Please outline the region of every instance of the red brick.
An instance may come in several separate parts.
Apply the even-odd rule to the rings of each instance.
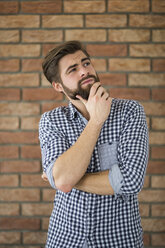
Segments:
[[[39,104],[35,103],[24,103],[20,102],[22,103],[0,103],[0,111],[1,115],[20,115],[18,116],[22,115],[24,116],[31,115],[35,115],[39,114],[40,110],[39,109]]]
[[[153,71],[158,72],[163,72],[165,67],[165,59],[154,59],[153,62]]]
[[[105,72],[106,70],[106,61],[107,60],[103,59],[98,58],[100,59],[92,58],[92,60],[91,60],[94,67],[97,72]]]
[[[38,130],[39,124],[39,123],[41,116],[37,117],[38,116],[34,117],[25,117],[21,118],[21,129],[26,130]]]
[[[153,30],[152,33],[152,40],[155,42],[165,42],[165,30]]]
[[[19,101],[20,99],[20,89],[1,89],[0,92],[0,100],[5,101]]]
[[[49,202],[53,202],[54,200],[56,191],[54,189],[50,188],[51,189],[43,189],[43,201],[46,202],[44,201]]]
[[[150,132],[149,135],[150,140],[150,144],[161,145],[165,144],[165,133],[161,132]]]
[[[43,13],[53,13],[51,14],[60,13],[62,10],[62,2],[61,0],[58,0],[54,1],[27,1],[21,2],[21,12],[24,13],[32,13],[36,14]]]
[[[100,27],[104,28],[121,27],[125,27],[127,24],[127,19],[126,15],[87,15],[86,18],[86,27]],[[95,30],[96,34],[95,34],[97,37],[97,30]]]
[[[150,40],[150,31],[148,30],[142,29],[136,30],[138,29],[112,29],[114,30],[109,30],[109,41],[114,42],[146,42]]]
[[[165,128],[165,118],[158,118],[154,117],[156,118],[152,118],[152,129],[159,130],[164,130]]]
[[[11,202],[16,201],[21,202],[23,201],[28,202],[30,201],[35,202],[40,200],[40,190],[38,189],[24,189],[20,188],[12,189],[7,189],[3,188],[5,189],[0,190],[0,201],[6,201]]]
[[[40,147],[38,146],[22,146],[21,151],[21,156],[22,158],[35,159],[39,159],[41,158],[41,154]]]
[[[10,43],[15,42],[19,42],[20,38],[19,35],[19,31],[17,30],[1,30],[0,33],[0,42]]]
[[[57,92],[52,88],[39,88],[34,89],[23,89],[23,100],[28,101],[39,101],[44,100],[42,101],[47,100],[61,100],[63,99],[63,95],[62,94],[58,94],[58,92]]]
[[[19,60],[17,59],[8,59],[6,60],[0,60],[0,72],[15,72],[19,71],[20,66],[19,65]]]
[[[150,61],[147,59],[143,59],[125,58],[111,58],[113,59],[109,59],[109,70],[112,71],[136,71],[143,72],[150,71]]]
[[[144,107],[145,111],[147,115],[151,115],[155,116],[156,114],[156,116],[165,115],[165,103],[149,102],[142,102],[142,104]]]
[[[38,244],[38,242],[41,244],[45,244],[46,240],[47,232],[24,232],[23,235],[23,243],[26,244]]]
[[[31,174],[26,175],[22,175],[21,178],[21,186],[26,187],[49,187],[49,184],[45,183],[41,177],[41,172],[40,174],[30,175]]]
[[[160,12],[161,13],[165,12],[165,1],[163,0],[153,0],[152,3],[152,12],[158,12],[156,13]]]
[[[66,0],[68,1],[64,1],[64,12],[69,13],[93,13],[97,12],[98,13],[102,13],[104,12],[106,7],[105,5],[105,1],[103,0],[97,1],[91,0],[85,1],[77,0],[71,1],[73,0]]]
[[[39,16],[35,15],[26,15],[26,19],[24,15],[8,15],[6,16],[0,16],[0,28],[35,28],[39,27]]]
[[[154,188],[165,188],[165,176],[159,176],[161,175],[157,176],[152,176],[151,181],[151,187]]]
[[[1,0],[0,5],[0,13],[5,14],[14,14],[18,13],[18,1],[8,1],[2,2]]]
[[[149,163],[147,169],[147,173],[152,174],[165,174],[165,165],[164,161],[153,161],[149,160]]]
[[[147,204],[140,204],[139,207],[140,212],[140,216],[145,217],[149,216],[149,205]]]
[[[112,86],[125,86],[126,84],[126,75],[124,74],[107,73],[102,74],[100,72],[99,76],[100,80],[103,85]]]
[[[22,62],[22,71],[25,72],[30,72],[37,71],[41,72],[42,70],[42,65],[43,59],[23,59]]]
[[[1,117],[0,125],[0,129],[3,130],[14,130],[18,129],[19,125],[19,121],[18,117]]]
[[[139,198],[138,196],[140,202],[165,202],[165,197],[164,190],[148,190],[144,189],[146,190],[143,189],[139,194]]]
[[[98,42],[96,41],[101,42],[106,41],[106,31],[102,29],[97,29],[97,31],[96,33],[96,29],[75,29],[71,30],[67,29],[65,32],[65,37],[66,41],[73,40],[81,40],[81,42]]]
[[[1,203],[0,206],[0,215],[3,216],[18,216],[19,214],[19,204],[13,203],[7,204],[9,203]]]
[[[164,86],[165,78],[165,74],[163,73],[142,73],[138,74],[136,73],[132,73],[128,75],[128,82],[130,86],[150,86],[148,87],[157,86]]]
[[[150,177],[147,175],[146,174],[144,181],[143,189],[144,188],[146,188],[144,189],[149,188],[150,184]]]
[[[26,247],[31,248],[41,248],[41,246],[39,246],[33,245],[35,246],[30,245],[29,247],[29,245]],[[25,248],[25,246],[21,246],[20,245],[16,246],[12,246],[12,248]]]
[[[149,246],[150,244],[150,235],[148,233],[144,233],[143,236],[144,247],[145,246]]]
[[[38,161],[31,161],[17,160],[19,161],[15,160],[12,160],[8,161],[1,161],[0,164],[0,172],[5,173],[9,172],[10,173],[15,172],[19,173],[24,172],[22,173],[27,172],[39,172],[40,170],[40,162]]]
[[[43,113],[54,109],[55,108],[59,107],[60,106],[67,106],[68,105],[67,102],[63,102],[65,101],[61,102],[51,102],[47,103],[49,102],[45,103],[42,103],[42,111],[41,112]]]
[[[1,74],[0,77],[0,86],[5,87],[20,87],[32,87],[39,86],[39,75],[36,73],[21,73],[17,74]]]
[[[7,229],[12,230],[12,229],[15,230],[23,229],[26,230],[38,230],[40,227],[40,220],[35,218],[36,219],[26,218],[16,218],[12,217],[12,218],[7,217],[9,218],[2,217],[4,218],[1,217],[0,224],[0,229],[5,230],[9,230]]]
[[[72,27],[70,28],[77,27],[83,27],[83,16],[81,15],[50,15],[46,15],[42,17],[42,26],[48,28],[52,28],[65,27],[63,28]]]
[[[142,226],[144,231],[157,232],[165,231],[165,218],[164,220],[162,219],[157,219],[153,218],[155,219],[142,219]]]
[[[165,216],[165,205],[163,204],[154,204],[151,206],[151,210],[152,216],[158,216],[156,217],[161,216]]]
[[[44,43],[43,45],[42,43],[42,55],[45,56],[46,56],[48,52],[58,46],[60,43],[52,44],[48,44]]]
[[[157,246],[159,246],[164,247],[165,235],[164,233],[159,233],[161,234],[152,234],[152,240],[151,238],[152,245]]]
[[[35,57],[40,55],[40,45],[36,44],[31,44],[25,45],[27,44],[17,44],[11,45],[7,44],[9,45],[0,45],[0,51],[1,57],[32,57],[30,56]]]
[[[0,239],[0,244],[13,244],[11,245],[16,244],[20,244],[21,240],[21,233],[17,232],[13,232],[14,231],[10,232],[1,232]]]
[[[3,158],[11,159],[18,158],[19,154],[18,153],[18,147],[14,146],[1,146],[0,153],[1,160]]]
[[[41,43],[50,42],[61,42],[63,39],[63,32],[60,30],[31,30],[29,31],[25,30],[27,31],[22,31],[22,38],[23,42],[37,42]]]
[[[0,132],[0,143],[3,144],[38,144],[38,132],[21,132],[23,131],[19,132],[6,132],[2,131],[4,132]]]
[[[139,100],[149,100],[150,96],[150,92],[149,89],[133,88],[112,88],[109,90],[110,92],[111,97],[116,98],[130,99]]]
[[[131,56],[140,57],[164,57],[165,55],[165,44],[144,44],[146,45],[142,44],[144,45],[130,45],[130,54]]]
[[[125,0],[126,1],[118,0],[109,0],[108,3],[108,11],[111,12],[149,12],[149,1],[147,0],[142,0],[144,1],[138,0],[131,1]]]
[[[156,101],[164,101],[165,99],[165,89],[163,88],[161,88],[157,89],[159,88],[155,89],[156,88],[152,89],[152,99]]]
[[[49,218],[42,218],[42,230],[48,230],[49,222]]]
[[[22,206],[22,215],[27,216],[50,216],[51,213],[53,208],[53,204],[51,203],[23,203]]]
[[[130,16],[129,23],[130,27],[139,27],[158,28],[165,27],[164,16],[165,15],[153,15],[155,14],[149,15],[145,15],[139,14],[141,15],[135,14],[131,14]]]
[[[19,181],[18,179],[18,175],[0,175],[0,187],[5,187],[5,186],[9,187],[18,186]]]
[[[89,44],[86,48],[88,52],[91,56],[126,56],[127,54],[127,46],[125,45],[102,45]]]
[[[163,145],[162,147],[158,146],[159,147],[152,147],[151,152],[151,154],[152,158],[157,159],[165,159],[165,148]]]

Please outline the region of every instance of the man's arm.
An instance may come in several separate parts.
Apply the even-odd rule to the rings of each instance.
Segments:
[[[85,174],[82,178],[75,186],[76,189],[84,191],[89,193],[103,195],[113,195],[114,193],[112,186],[110,184],[108,174],[109,176],[109,170],[105,170],[107,171],[103,171],[95,173],[89,173]]]
[[[100,86],[100,83],[95,83],[91,88],[89,97],[87,101],[79,97],[85,106],[90,116],[90,119],[87,125],[75,144],[60,156],[58,158],[55,162],[53,168],[53,175],[56,187],[64,192],[69,192],[80,180],[84,175],[90,162],[91,157],[98,138],[103,124],[109,115],[111,103],[111,99],[108,94],[103,87]]]
[[[136,104],[135,112],[132,113],[130,118],[128,118],[123,131],[120,137],[118,148],[119,155],[118,153],[120,168],[119,168],[118,164],[114,164],[110,170],[96,173],[92,174],[93,173],[86,174],[75,187],[77,189],[91,193],[100,194],[102,195],[107,194],[126,194],[124,195],[132,194],[136,194],[140,191],[142,187],[144,182],[144,178],[147,164],[148,152],[148,134],[145,116],[143,109],[140,105]]]

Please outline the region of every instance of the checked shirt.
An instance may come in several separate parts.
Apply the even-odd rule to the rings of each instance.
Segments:
[[[143,186],[148,158],[148,133],[145,116],[143,108],[138,102],[131,100],[113,99],[110,113],[102,128],[87,170],[88,173],[97,172],[104,170],[109,170],[109,181],[114,190],[115,195],[100,195],[84,192],[73,188],[70,193],[64,193],[59,190],[56,191],[54,202],[54,207],[50,219],[47,237],[46,248],[82,248],[86,247],[91,248],[143,248],[143,234],[139,212],[137,195]],[[41,118],[39,128],[39,136],[41,148],[43,169],[47,174],[49,181],[53,188],[56,188],[52,175],[52,170],[54,163],[58,157],[73,145],[81,134],[85,127],[87,122],[70,102],[67,107],[60,107],[48,112],[44,113]]]

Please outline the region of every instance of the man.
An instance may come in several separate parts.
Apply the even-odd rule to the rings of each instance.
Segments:
[[[53,87],[56,91],[61,92],[69,99],[69,105],[66,107],[60,107],[46,113],[44,113],[40,121],[39,133],[42,155],[43,170],[53,188],[57,190],[54,202],[54,206],[52,214],[50,218],[46,248],[105,248],[139,248],[143,247],[142,234],[137,195],[143,186],[148,156],[148,134],[144,111],[142,107],[138,102],[130,100],[112,99],[107,92],[101,85],[97,74],[92,64],[88,53],[78,41],[71,41],[63,44],[50,51],[43,63],[43,70],[46,77],[51,83]]]

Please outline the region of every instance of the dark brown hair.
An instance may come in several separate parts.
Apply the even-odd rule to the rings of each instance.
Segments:
[[[78,41],[68,41],[56,47],[47,54],[42,64],[43,71],[45,76],[50,83],[54,82],[53,81],[62,83],[61,82],[61,78],[59,74],[59,67],[58,69],[59,60],[66,55],[69,54],[75,53],[76,51],[80,50],[89,58],[90,58],[89,54],[87,52],[80,42]]]

